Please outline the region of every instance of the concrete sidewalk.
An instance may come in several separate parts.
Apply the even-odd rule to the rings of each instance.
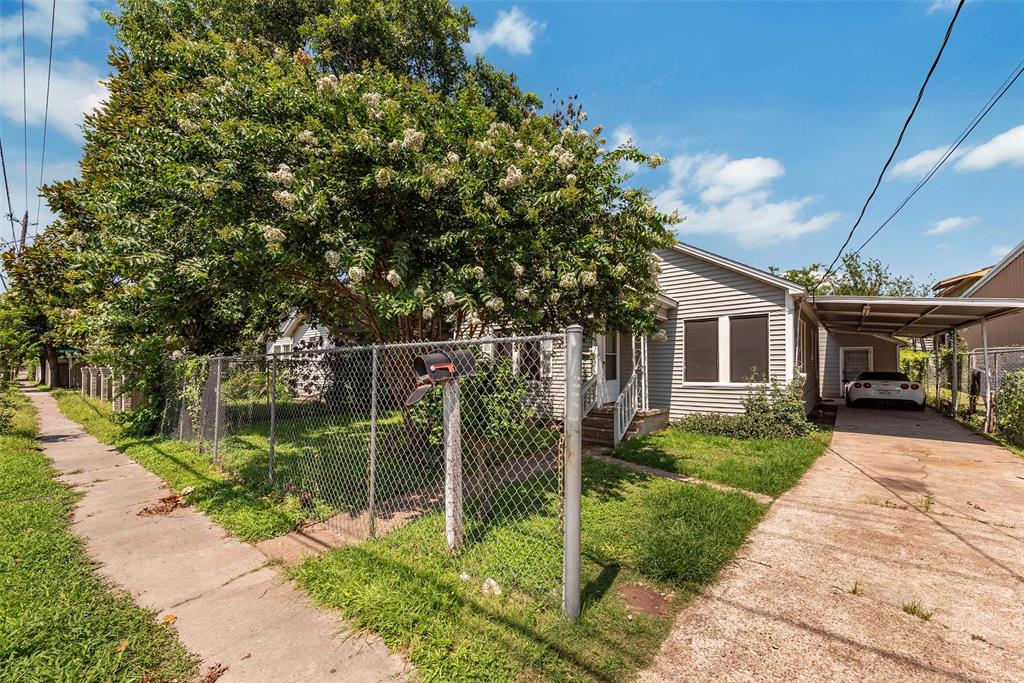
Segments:
[[[840,408],[831,447],[792,490],[779,497],[723,574],[681,613],[652,666],[640,675],[640,681],[1024,681],[1024,460],[931,411],[917,412]],[[932,615],[928,621],[903,611],[916,602]]]
[[[64,417],[50,394],[25,388],[38,412],[39,431],[44,451],[60,474],[59,479],[85,493],[75,511],[73,530],[85,539],[87,552],[100,564],[97,571],[129,591],[139,605],[159,612],[158,619],[173,613],[182,644],[203,658],[203,670],[218,663],[229,668],[218,681],[375,681],[404,679],[406,665],[378,639],[345,632],[345,623],[316,607],[254,547],[233,538],[195,509],[185,506],[165,515],[139,516],[139,511],[171,493],[163,481],[124,455],[83,432],[80,426]]]

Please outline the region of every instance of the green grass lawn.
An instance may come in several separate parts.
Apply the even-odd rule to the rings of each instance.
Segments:
[[[664,431],[625,442],[613,451],[612,456],[643,465],[761,493],[776,497],[794,485],[827,446],[831,438],[831,431],[815,432],[808,437],[779,439],[744,439],[700,434],[670,427]]]
[[[296,527],[307,515],[296,496],[266,493],[243,485],[211,463],[208,455],[198,453],[191,445],[164,437],[136,437],[127,435],[115,420],[109,404],[66,390],[55,390],[55,394],[60,408],[67,417],[79,423],[94,437],[117,448],[166,481],[176,492],[191,486],[195,490],[187,497],[190,502],[241,540],[256,541],[284,534]]]
[[[673,615],[727,562],[762,515],[763,507],[747,496],[655,478],[590,460],[584,464],[583,535],[583,614],[576,624],[562,618],[559,605],[560,551],[557,528],[544,501],[533,500],[533,514],[511,516],[506,523],[492,524],[454,558],[445,551],[442,515],[425,516],[383,537],[308,560],[291,572],[319,604],[339,609],[359,627],[377,632],[391,647],[405,652],[425,680],[454,681],[559,680],[624,681],[651,660],[671,626]],[[674,595],[666,615],[631,614],[616,588],[637,582]],[[496,578],[503,591],[499,597],[485,596],[480,589],[485,578]],[[527,489],[517,498],[526,499],[547,488],[529,481],[513,485]],[[523,580],[523,573],[506,574],[509,567],[532,567],[536,580]]]
[[[86,681],[191,680],[198,662],[178,643],[173,627],[155,622],[153,614],[136,606],[127,594],[115,589],[93,573],[93,565],[69,527],[69,516],[77,495],[52,478],[53,474],[36,441],[33,409],[25,396],[14,394],[17,410],[11,431],[0,434],[0,679],[11,681]]]

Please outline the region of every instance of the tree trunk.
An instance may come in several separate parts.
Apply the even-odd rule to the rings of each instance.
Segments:
[[[48,385],[52,388],[63,388],[63,383],[60,375],[59,362],[56,347],[51,344],[45,344],[45,351],[46,365],[50,378]]]

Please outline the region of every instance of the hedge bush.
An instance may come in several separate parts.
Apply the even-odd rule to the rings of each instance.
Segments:
[[[806,418],[806,409],[803,400],[803,384],[798,378],[786,383],[773,379],[769,383],[752,385],[747,395],[741,402],[746,412],[741,415],[713,413],[698,413],[686,416],[674,423],[675,428],[702,434],[743,438],[789,438],[806,436],[816,429]]]
[[[997,407],[998,427],[1008,441],[1019,447],[1024,447],[1024,369],[1006,374],[998,395],[1000,403]]]

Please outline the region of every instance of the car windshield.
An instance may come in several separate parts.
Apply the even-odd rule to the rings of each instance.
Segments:
[[[859,381],[869,380],[882,381],[909,381],[909,378],[906,374],[898,372],[863,372],[858,375],[856,379]]]

